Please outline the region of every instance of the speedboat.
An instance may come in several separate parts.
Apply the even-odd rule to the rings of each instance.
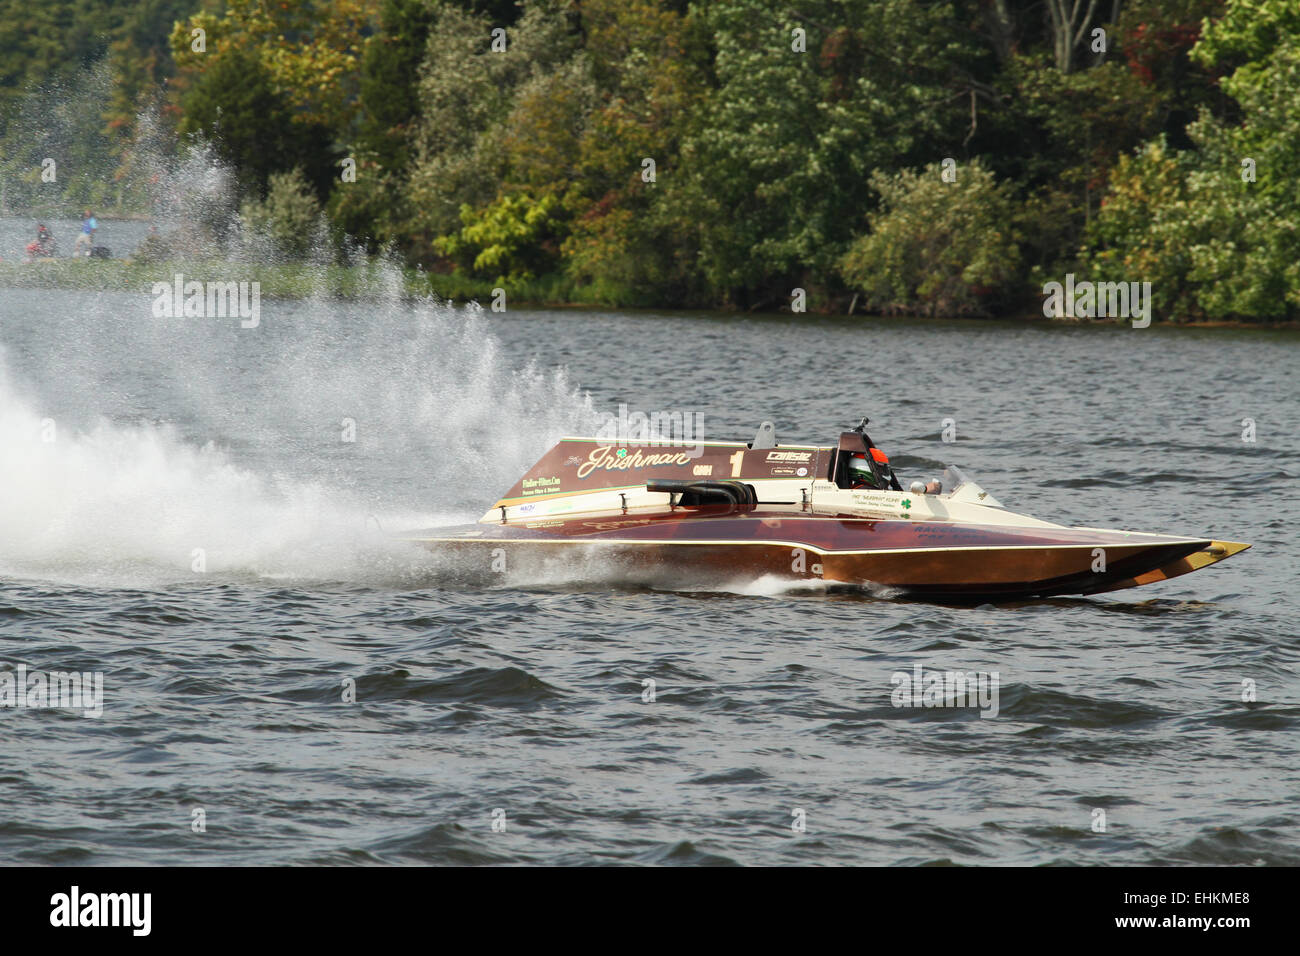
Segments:
[[[579,437],[561,439],[474,524],[408,533],[400,536],[461,561],[515,567],[574,559],[617,562],[642,572],[658,570],[702,584],[761,578],[854,585],[893,595],[960,601],[1094,594],[1155,583],[1206,567],[1248,548],[1248,544],[1207,538],[1064,526],[1013,512],[955,467],[946,469],[941,480],[902,487],[881,450],[868,438],[865,419],[831,446],[778,445],[772,423],[764,422],[751,442],[694,443]]]

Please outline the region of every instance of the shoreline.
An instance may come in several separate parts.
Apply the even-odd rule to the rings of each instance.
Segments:
[[[94,260],[63,256],[48,260],[0,259],[0,289],[61,289],[71,291],[136,292],[147,295],[155,282],[169,281],[178,273],[197,281],[230,281],[230,261],[187,261],[146,262],[127,259]],[[371,293],[391,288],[387,266],[376,261],[354,266],[295,263],[240,265],[247,281],[259,281],[264,298],[296,300],[323,297],[357,300],[376,297]],[[507,289],[508,308],[591,310],[605,309],[631,313],[718,314],[756,318],[795,315],[787,308],[751,311],[738,308],[687,308],[644,305],[621,305],[598,301],[574,301],[571,296],[548,296],[544,290],[550,282],[524,282],[513,297]],[[1129,325],[1128,319],[1047,317],[1034,310],[986,317],[856,313],[810,310],[801,316],[875,323],[892,320],[964,323],[1003,322],[1076,326],[1104,326]],[[429,295],[456,303],[491,303],[493,283],[402,267],[402,291],[408,299]],[[1300,320],[1252,321],[1221,319],[1174,321],[1155,319],[1152,326],[1198,329],[1300,330]]]

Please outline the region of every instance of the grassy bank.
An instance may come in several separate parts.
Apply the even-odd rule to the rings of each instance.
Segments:
[[[150,293],[155,282],[173,283],[178,273],[187,281],[259,282],[262,296],[272,298],[308,298],[312,297],[363,298],[396,292],[413,297],[432,295],[455,301],[476,300],[486,305],[493,301],[496,283],[410,269],[395,269],[375,263],[348,266],[295,263],[269,264],[244,264],[221,261],[172,261],[164,262],[61,258],[32,262],[0,261],[0,287]],[[574,305],[617,307],[650,306],[632,296],[596,286],[578,287],[558,276],[531,281],[513,282],[506,288],[507,305],[545,306]],[[395,277],[400,287],[394,290]]]
[[[360,299],[397,294],[413,298],[432,296],[455,302],[477,301],[487,308],[494,300],[496,283],[413,269],[396,269],[373,262],[351,266],[296,263],[266,264],[241,264],[222,261],[191,262],[187,261],[151,262],[62,258],[28,263],[0,260],[0,288],[42,288],[151,294],[155,282],[173,283],[178,272],[187,281],[216,282],[257,281],[263,298],[305,299],[314,297]],[[577,285],[562,276],[510,283],[505,289],[507,307],[575,307],[628,309],[664,307],[625,290],[601,285]],[[1185,327],[1256,328],[1300,328],[1300,322],[1249,322],[1225,320],[1186,322],[1157,319],[1157,324]],[[1079,324],[1111,322],[1127,325],[1129,320],[1044,318],[1038,309],[999,317],[1004,319]],[[810,315],[844,313],[812,307]],[[873,318],[867,313],[858,313],[865,322]],[[784,311],[770,307],[766,312]]]
[[[151,293],[154,283],[172,284],[176,275],[181,273],[186,281],[216,282],[245,281],[259,283],[262,297],[305,298],[316,296],[361,297],[375,294],[391,285],[393,273],[374,265],[346,266],[317,266],[306,264],[239,264],[227,262],[151,262],[61,258],[28,263],[0,262],[0,285],[12,288],[49,288],[96,291]],[[420,284],[418,273],[401,273],[403,289],[414,293]]]

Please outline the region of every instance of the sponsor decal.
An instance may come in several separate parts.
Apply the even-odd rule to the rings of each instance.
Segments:
[[[851,499],[856,506],[878,510],[891,511],[901,511],[900,518],[911,518],[909,511],[913,503],[910,498],[900,498],[898,493],[884,492],[852,492]]]
[[[561,478],[553,476],[533,478],[526,478],[522,480],[523,496],[540,495],[559,490],[561,483]]]
[[[770,473],[773,476],[793,476],[797,473],[794,468],[786,466],[776,467],[771,468]],[[806,469],[800,469],[803,471],[806,473]]]
[[[518,506],[517,510],[522,513],[528,513],[534,511],[536,507],[536,503],[529,503]]]
[[[791,452],[776,451],[769,452],[766,458],[766,462],[799,463],[806,463],[811,461],[812,456],[812,452]]]
[[[923,523],[917,526],[914,532],[919,540],[933,539],[947,543],[984,544],[997,543],[997,536],[988,532],[946,524],[940,525],[927,524]]]
[[[576,466],[580,464],[581,460],[580,456],[574,455],[567,458],[564,463],[565,466]]]
[[[805,477],[808,473],[808,469],[805,467],[798,467],[796,474],[800,477]]]
[[[858,505],[879,507],[892,509],[898,507],[899,501],[894,495],[882,492],[853,492],[852,501]]]
[[[713,465],[698,465],[693,468],[693,476],[711,476],[713,473]]]
[[[627,448],[621,448],[615,453],[612,446],[606,445],[593,450],[586,461],[577,468],[577,478],[584,479],[597,469],[608,471],[628,470],[661,465],[674,465],[683,466],[691,463],[692,459],[686,452],[672,453],[645,454],[639,451],[629,454]]]

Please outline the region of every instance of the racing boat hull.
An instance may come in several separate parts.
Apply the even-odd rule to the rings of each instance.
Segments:
[[[1249,547],[1243,543],[1123,531],[1065,527],[1011,512],[959,473],[947,493],[843,488],[837,455],[853,452],[857,439],[845,432],[838,448],[721,443],[688,451],[682,446],[642,453],[595,439],[566,439],[556,446],[476,524],[408,533],[401,536],[473,567],[543,568],[574,561],[622,567],[637,577],[660,582],[728,585],[757,578],[849,584],[925,598],[961,601],[1092,594],[1153,583],[1208,566]]]
[[[560,522],[436,529],[404,536],[433,549],[485,568],[495,559],[512,568],[538,568],[570,561],[621,562],[650,579],[725,582],[766,577],[794,581],[824,581],[893,590],[905,595],[953,599],[1017,598],[1099,593],[1167,579],[1212,564],[1249,546],[1241,543],[1112,532],[1082,532],[1066,528],[1057,533],[913,522],[846,518],[833,521],[754,510],[749,513],[694,517],[687,523],[669,516],[588,516]]]

